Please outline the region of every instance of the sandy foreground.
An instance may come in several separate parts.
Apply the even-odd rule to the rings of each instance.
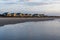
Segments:
[[[34,22],[39,21],[44,21],[53,20],[53,18],[0,18],[0,26],[1,26],[9,24],[13,24],[20,23],[27,22],[36,21]]]

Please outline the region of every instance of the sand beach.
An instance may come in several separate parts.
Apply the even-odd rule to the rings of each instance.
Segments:
[[[44,21],[53,20],[53,18],[0,18],[0,26],[11,24],[21,23],[25,22],[29,22],[36,21],[34,22],[39,21]]]

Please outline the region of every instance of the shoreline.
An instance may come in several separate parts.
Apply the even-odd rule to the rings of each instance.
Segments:
[[[2,26],[10,24],[14,24],[27,22],[31,22],[42,21],[55,20],[52,18],[0,18],[0,26]]]

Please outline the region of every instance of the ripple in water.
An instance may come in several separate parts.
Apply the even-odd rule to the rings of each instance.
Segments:
[[[3,40],[60,40],[60,20],[55,20],[53,21],[47,21],[33,22],[29,22],[17,24],[10,25],[6,25],[2,27],[0,27],[0,39]]]

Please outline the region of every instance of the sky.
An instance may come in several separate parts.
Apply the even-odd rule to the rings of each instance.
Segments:
[[[36,13],[41,14],[44,13],[42,14],[53,15],[60,15],[60,0],[0,0],[0,13],[7,12],[15,12],[28,13]]]

